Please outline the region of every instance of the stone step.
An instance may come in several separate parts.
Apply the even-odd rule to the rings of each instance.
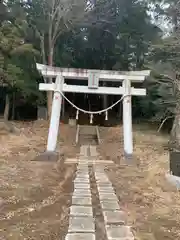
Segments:
[[[65,239],[66,240],[95,240],[95,234],[93,233],[68,233]]]
[[[79,158],[73,159],[74,158],[70,159],[66,159],[65,162],[65,163],[69,164],[67,163],[78,163],[87,165],[88,164],[101,164],[99,165],[104,164],[114,164],[114,162],[110,160],[105,160],[91,159],[86,160],[84,159],[77,159]]]
[[[129,226],[120,226],[110,225],[106,225],[106,229],[107,235],[108,240],[134,240],[134,237]]]
[[[75,232],[74,233],[80,232],[84,233],[86,232],[91,233],[89,232],[94,233],[95,231],[95,226],[93,217],[83,217],[85,216],[81,217],[77,216],[79,217],[74,216],[76,217],[70,217],[69,224],[68,234],[69,233]]]

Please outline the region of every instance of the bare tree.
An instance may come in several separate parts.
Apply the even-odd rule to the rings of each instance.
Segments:
[[[43,64],[47,64],[53,67],[54,53],[57,40],[62,33],[69,30],[78,22],[83,19],[85,12],[86,8],[86,4],[84,0],[39,0],[28,3],[30,8],[31,14],[29,14],[29,18],[32,26],[35,30],[38,37],[40,41],[41,52],[42,60]],[[47,99],[48,117],[49,118],[51,113],[52,99],[52,92],[48,91],[47,95]],[[51,83],[53,79],[49,78],[45,80]]]

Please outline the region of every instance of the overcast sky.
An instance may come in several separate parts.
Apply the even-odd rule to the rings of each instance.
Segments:
[[[157,20],[156,16],[155,5],[152,4],[150,5],[151,11],[148,12],[150,15],[152,19],[153,23],[154,23],[164,31],[165,36],[168,36],[172,30],[172,24],[168,21],[166,16],[157,17],[159,18]],[[165,9],[169,7],[169,4],[163,4],[163,3],[159,6],[164,9]]]

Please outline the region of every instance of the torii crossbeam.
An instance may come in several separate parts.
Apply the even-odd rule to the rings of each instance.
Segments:
[[[126,157],[131,157],[133,153],[133,147],[132,124],[132,115],[131,96],[146,96],[146,89],[138,88],[131,87],[131,82],[143,82],[146,77],[150,75],[150,70],[138,71],[131,71],[127,72],[121,71],[94,70],[82,69],[64,68],[52,67],[40,64],[37,64],[37,68],[41,74],[45,77],[51,77],[56,78],[55,83],[40,83],[39,88],[42,91],[54,91],[53,103],[52,108],[51,118],[48,137],[47,150],[46,152],[48,156],[55,153],[56,149],[60,117],[61,110],[62,94],[60,93],[69,92],[95,94],[121,95],[125,96],[123,99],[123,121],[124,143],[124,152]],[[65,79],[76,79],[80,81],[82,79],[88,80],[87,86],[74,85],[70,85],[65,83]],[[122,85],[118,87],[99,87],[99,81],[122,82]]]

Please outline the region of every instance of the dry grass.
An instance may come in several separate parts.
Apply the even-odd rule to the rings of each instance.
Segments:
[[[164,148],[168,141],[168,136],[164,135],[159,135],[154,131],[145,129],[142,131],[135,126],[134,136],[135,146],[134,162],[128,163],[122,158],[123,149],[122,128],[118,127],[109,129],[104,135],[104,141],[100,148],[101,155],[106,159],[113,159],[116,164],[113,168],[107,170],[109,176],[113,183],[123,208],[125,209],[129,217],[129,224],[132,225],[137,240],[176,240],[180,239],[180,193],[176,191],[173,187],[168,184],[165,178],[165,174],[169,171],[169,162],[168,152]]]
[[[5,131],[0,132],[0,144],[1,148],[0,163],[0,239],[13,240],[29,239],[34,240],[41,239],[46,240],[53,239],[55,240],[62,236],[67,225],[67,215],[70,199],[68,194],[72,187],[72,180],[76,165],[66,166],[62,162],[57,164],[31,161],[39,152],[43,152],[45,150],[48,130],[48,123],[43,121],[36,121],[38,122],[24,123],[16,123],[16,125],[20,130],[20,136],[9,134]],[[77,149],[73,146],[75,137],[75,130],[65,125],[61,125],[61,138],[59,141],[60,150],[63,151],[66,157],[71,157],[76,155]]]

